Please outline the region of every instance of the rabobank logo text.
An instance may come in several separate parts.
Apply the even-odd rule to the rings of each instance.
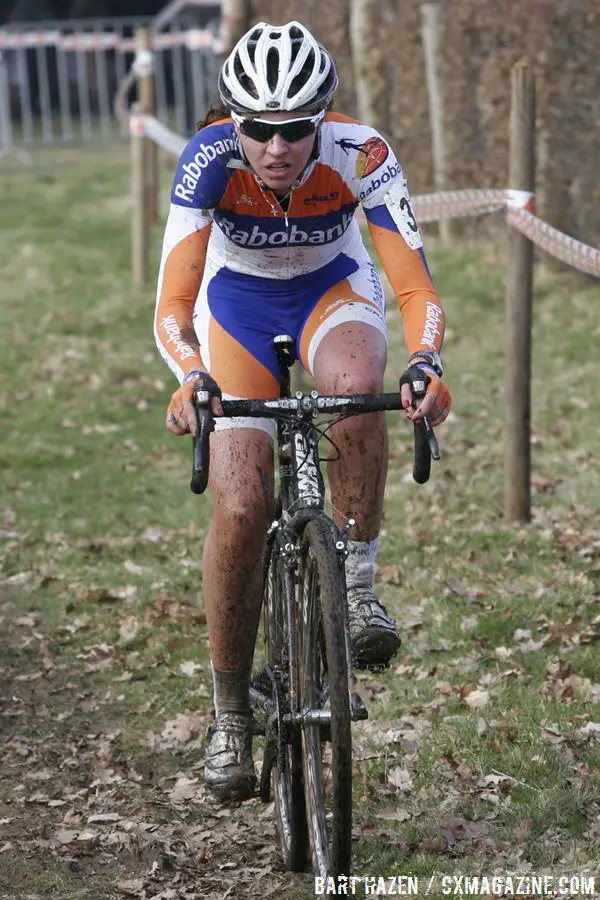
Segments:
[[[401,173],[401,165],[397,162],[393,164],[389,163],[383,173],[379,174],[374,178],[372,178],[367,188],[362,191],[359,195],[359,201],[362,201],[383,186],[388,184],[390,181]]]
[[[175,185],[173,195],[187,202],[192,202],[194,198],[194,193],[203,170],[218,156],[235,150],[235,141],[230,138],[225,138],[208,145],[202,143],[191,161],[180,165],[179,172],[180,179]]]
[[[294,221],[288,229],[277,228],[278,223],[268,219],[245,225],[234,221],[226,216],[216,219],[218,226],[231,241],[237,245],[250,248],[273,247],[279,246],[322,245],[330,243],[343,236],[353,219],[353,213],[342,213],[339,222],[329,227],[319,228],[309,227],[300,220],[305,227],[300,226]],[[269,229],[269,225],[275,225]]]

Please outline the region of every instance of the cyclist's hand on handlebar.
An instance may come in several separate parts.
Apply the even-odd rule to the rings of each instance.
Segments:
[[[221,404],[221,393],[220,388],[208,373],[190,373],[191,377],[180,386],[173,394],[167,411],[166,424],[168,430],[179,436],[189,433],[196,438],[198,431],[198,421],[193,399],[193,393],[200,379],[203,386],[211,395],[211,409],[214,416],[222,416],[223,412]]]
[[[427,383],[426,393],[416,408],[413,408],[413,397],[410,385],[401,383],[400,390],[407,418],[414,422],[420,422],[424,416],[429,415],[432,426],[438,426],[448,417],[452,403],[452,397],[449,389],[442,379],[428,366],[415,363],[423,370]]]

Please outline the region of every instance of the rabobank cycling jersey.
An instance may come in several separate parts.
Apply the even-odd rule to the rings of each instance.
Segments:
[[[199,295],[211,298],[210,290],[200,292],[200,283],[206,274],[226,292],[237,276],[299,284],[308,274],[326,271],[335,284],[370,263],[354,213],[360,203],[365,213],[372,239],[402,310],[406,345],[411,353],[419,349],[440,349],[443,335],[443,312],[428,271],[421,235],[412,210],[404,173],[389,144],[373,129],[346,117],[329,112],[320,128],[317,158],[312,160],[291,192],[285,210],[243,160],[233,122],[226,118],[199,131],[183,152],[174,178],[159,277],[155,330],[160,351],[179,379],[202,363],[186,337],[192,327],[192,311]],[[286,290],[281,290],[281,303],[285,303]]]

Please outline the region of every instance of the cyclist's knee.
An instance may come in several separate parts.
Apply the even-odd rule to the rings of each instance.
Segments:
[[[345,365],[337,371],[323,373],[322,383],[318,385],[320,393],[329,394],[345,395],[357,393],[380,393],[383,389],[383,372],[368,368],[364,370],[357,366],[357,371],[352,371],[351,365]]]
[[[314,371],[318,389],[322,393],[336,394],[367,393],[374,393],[383,391],[383,382],[387,356],[387,346],[385,336],[375,329],[360,323],[348,323],[332,330],[322,341],[315,356]]]
[[[211,489],[213,506],[213,518],[220,529],[226,529],[229,534],[238,536],[240,539],[249,540],[264,533],[268,520],[272,517],[273,501],[273,479],[272,468],[263,468],[255,462],[240,463],[235,469],[221,474],[212,481]]]
[[[213,519],[219,529],[243,539],[253,538],[264,533],[271,510],[271,505],[265,497],[259,492],[249,495],[245,492],[239,495],[232,491],[232,495],[217,502],[213,498]]]

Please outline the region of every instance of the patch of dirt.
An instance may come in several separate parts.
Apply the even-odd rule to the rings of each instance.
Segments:
[[[198,712],[191,724],[182,714],[168,723],[162,735],[151,735],[137,758],[125,752],[119,735],[124,723],[117,704],[104,701],[82,661],[67,659],[59,644],[49,643],[33,622],[16,624],[17,613],[7,604],[1,607],[4,626],[0,648],[0,899],[9,900],[148,898],[167,900],[192,900],[207,898],[277,896],[306,882],[281,871],[274,830],[272,807],[256,799],[238,807],[217,806],[202,784],[201,744],[206,722]],[[187,744],[177,744],[186,729]]]

